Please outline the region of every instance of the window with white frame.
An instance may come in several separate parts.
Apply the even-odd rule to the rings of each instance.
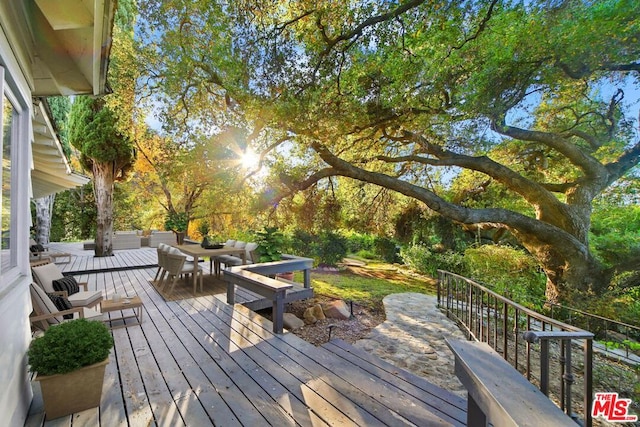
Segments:
[[[17,273],[16,216],[16,184],[16,155],[19,136],[19,117],[21,110],[5,79],[4,69],[0,67],[0,110],[2,114],[0,122],[0,141],[2,145],[0,152],[1,169],[0,183],[0,229],[1,235],[0,258],[0,274],[4,281]]]

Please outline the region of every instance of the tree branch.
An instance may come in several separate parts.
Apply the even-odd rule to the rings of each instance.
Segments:
[[[423,187],[400,180],[381,173],[365,170],[335,156],[321,143],[314,141],[311,146],[325,162],[331,166],[331,175],[338,175],[381,186],[421,201],[431,209],[452,220],[464,224],[477,224],[490,223],[499,228],[505,228],[523,234],[535,236],[538,241],[564,244],[567,252],[587,254],[588,250],[577,238],[559,227],[526,216],[506,209],[491,208],[487,209],[473,209],[460,206],[449,202]]]
[[[515,139],[540,143],[554,149],[563,155],[573,164],[582,170],[588,178],[596,179],[606,172],[603,165],[594,158],[585,153],[565,138],[557,134],[538,131],[533,131],[506,125],[503,119],[499,120],[492,120],[492,129],[501,134]]]

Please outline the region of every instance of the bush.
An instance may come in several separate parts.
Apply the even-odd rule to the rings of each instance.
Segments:
[[[290,241],[290,247],[292,254],[305,257],[314,258],[317,256],[316,251],[317,244],[316,242],[317,238],[311,234],[305,231],[301,230],[295,230],[292,235]]]
[[[539,270],[539,266],[536,260],[523,250],[506,246],[494,245],[484,245],[479,247],[466,249],[464,258],[467,272],[472,279],[481,282],[500,294],[516,302],[532,308],[539,308],[544,298],[546,279],[545,275]]]
[[[348,253],[357,253],[363,251],[373,251],[375,247],[374,243],[375,239],[373,235],[367,234],[362,234],[354,232],[350,232],[345,236],[346,240],[346,244]]]
[[[186,232],[188,227],[189,219],[187,212],[169,212],[166,216],[164,226],[166,231],[182,232]]]
[[[401,249],[400,255],[404,263],[412,269],[421,273],[436,277],[438,269],[444,270],[463,275],[465,274],[465,266],[464,257],[462,254],[450,251],[439,253],[424,245],[417,244]]]
[[[256,251],[259,255],[259,262],[267,262],[278,261],[282,259],[282,253],[285,239],[283,234],[274,227],[265,227],[264,229],[255,233],[255,242],[258,245]]]
[[[338,234],[333,232],[324,232],[319,236],[318,251],[317,253],[320,263],[329,266],[335,266],[343,260],[347,253],[346,239]]]
[[[377,237],[374,242],[375,248],[376,253],[384,260],[389,263],[394,263],[402,261],[399,256],[398,246],[394,240],[384,237]]]
[[[64,374],[105,360],[109,355],[110,350],[113,346],[113,340],[109,329],[102,322],[78,319],[50,327],[43,335],[32,342],[28,352],[30,367],[31,371],[43,375]]]
[[[377,255],[373,252],[369,250],[364,250],[364,249],[355,253],[356,256],[360,258],[365,259],[371,260],[376,259]]]

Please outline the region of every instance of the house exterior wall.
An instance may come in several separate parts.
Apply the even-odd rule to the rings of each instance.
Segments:
[[[35,118],[34,96],[63,95],[86,93],[97,95],[105,93],[106,76],[116,4],[116,0],[102,0],[95,2],[78,2],[78,8],[66,8],[61,15],[57,10],[61,2],[53,0],[39,3],[34,0],[0,0],[0,161],[0,231],[3,235],[0,250],[0,427],[23,427],[33,395],[29,380],[27,352],[31,339],[29,316],[32,310],[29,286],[31,279],[29,260],[29,232],[31,224],[30,201],[33,195],[31,171],[34,166],[33,149],[34,135],[32,122]],[[74,23],[72,30],[64,26],[70,22]],[[91,22],[87,22],[86,16],[92,16]],[[5,127],[3,118],[9,118]]]
[[[25,68],[20,56],[24,54],[24,47],[16,41],[19,36],[16,32],[20,23],[8,22],[13,16],[4,10],[0,10],[0,71],[0,97],[10,92],[12,105],[17,110],[18,116],[14,123],[16,143],[12,145],[11,172],[11,252],[15,254],[15,261],[12,266],[3,265],[0,269],[0,386],[0,425],[15,426],[23,426],[32,398],[32,391],[28,376],[26,353],[31,339],[29,316],[32,310],[29,289],[31,279],[28,258],[29,229],[31,224],[30,203],[30,180],[32,131],[30,121],[33,114],[29,78],[24,72]]]

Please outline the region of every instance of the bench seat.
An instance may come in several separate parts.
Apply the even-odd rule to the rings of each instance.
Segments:
[[[467,427],[485,427],[488,422],[495,426],[560,426],[575,427],[576,423],[487,344],[478,342],[445,339],[455,356],[455,373],[468,392]]]

